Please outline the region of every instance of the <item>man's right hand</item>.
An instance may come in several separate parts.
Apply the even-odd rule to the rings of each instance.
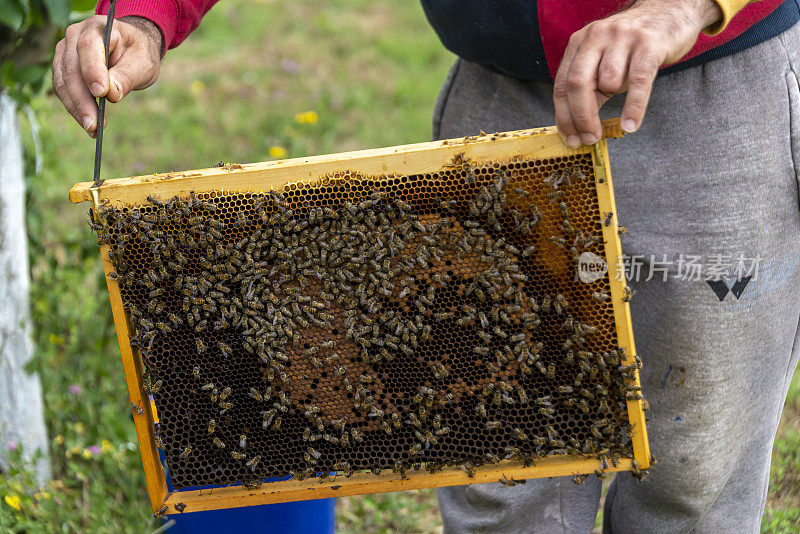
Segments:
[[[106,68],[103,39],[106,23],[106,15],[97,15],[67,27],[65,38],[56,45],[53,66],[53,85],[56,93],[68,111],[90,136],[94,137],[96,132],[97,108],[95,97],[105,97],[111,102],[118,102],[131,91],[147,88],[157,80],[160,68],[163,37],[159,28],[150,20],[138,17],[125,17],[115,21],[110,38],[109,49],[109,69]]]

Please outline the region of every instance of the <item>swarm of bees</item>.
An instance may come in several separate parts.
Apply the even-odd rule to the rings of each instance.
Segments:
[[[571,188],[593,187],[578,163],[544,177],[540,194],[502,165],[475,166],[456,160],[447,175],[462,193],[415,197],[375,180],[354,195],[355,178],[328,188],[312,185],[266,194],[205,194],[167,200],[150,197],[145,205],[126,209],[102,208],[98,242],[111,245],[109,255],[134,334],[130,342],[144,360],[146,392],[154,397],[160,416],[158,444],[165,449],[174,486],[241,482],[251,487],[267,476],[307,477],[389,469],[399,472],[457,466],[469,474],[480,466],[511,458],[529,465],[548,455],[592,454],[613,461],[633,455],[625,401],[642,397],[633,384],[638,363],[626,365],[626,354],[599,331],[612,325],[605,284],[577,297],[545,271],[542,258],[549,253],[574,268],[581,252],[603,246],[598,230],[611,219],[596,212],[589,223],[575,218],[582,206],[572,203]]]

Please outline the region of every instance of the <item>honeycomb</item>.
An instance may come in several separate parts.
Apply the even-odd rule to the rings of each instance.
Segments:
[[[529,465],[548,455],[594,455],[614,461],[633,456],[626,400],[641,397],[633,382],[637,365],[627,365],[617,341],[608,276],[589,284],[577,282],[577,258],[586,251],[605,257],[601,229],[609,221],[598,209],[591,154],[475,164],[459,156],[435,174],[367,176],[344,172],[311,183],[295,182],[270,193],[211,191],[173,199],[150,198],[143,205],[100,208],[99,243],[106,244],[133,333],[131,345],[143,359],[145,388],[157,406],[156,444],[164,450],[174,488],[241,483],[249,485],[268,477],[306,477],[337,473],[430,470],[457,465],[468,473],[478,466],[515,458]]]

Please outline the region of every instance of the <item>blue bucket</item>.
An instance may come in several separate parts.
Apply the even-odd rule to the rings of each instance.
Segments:
[[[167,522],[174,521],[167,531],[171,534],[210,534],[256,532],[263,534],[333,534],[335,529],[335,499],[319,499],[315,500],[264,505],[218,510],[195,512],[165,516]],[[159,450],[161,461],[165,468],[168,488],[172,493],[173,489],[163,452]],[[214,488],[219,486],[188,487],[184,490],[207,489]],[[282,479],[273,478],[265,481],[272,482]]]

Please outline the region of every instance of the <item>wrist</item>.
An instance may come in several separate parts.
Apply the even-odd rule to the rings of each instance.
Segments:
[[[671,14],[674,22],[682,26],[696,29],[698,33],[702,30],[720,21],[723,15],[722,11],[716,0],[636,0],[628,9],[639,9],[652,15],[657,13],[666,14]]]
[[[164,47],[164,37],[162,31],[159,26],[149,19],[138,16],[126,16],[119,19],[120,20],[135,27],[147,35],[148,40],[153,44],[155,50],[157,50],[159,59],[163,57]]]
[[[694,11],[702,29],[706,28],[720,21],[723,16],[722,10],[716,0],[691,0],[687,3],[697,4],[694,7]]]

